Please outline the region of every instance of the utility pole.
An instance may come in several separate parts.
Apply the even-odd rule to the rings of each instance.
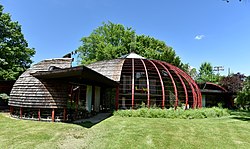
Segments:
[[[216,74],[219,74],[219,71],[224,71],[224,66],[214,66],[214,67],[213,71],[217,71],[218,73]]]

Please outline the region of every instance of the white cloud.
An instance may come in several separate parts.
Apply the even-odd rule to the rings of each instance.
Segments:
[[[196,35],[194,39],[196,40],[200,40],[204,38],[206,36],[204,35]]]

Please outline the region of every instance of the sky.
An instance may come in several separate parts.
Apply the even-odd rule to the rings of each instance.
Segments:
[[[172,47],[184,63],[189,63],[189,65],[198,69],[202,62],[209,62],[214,66],[224,66],[224,71],[219,72],[223,75],[240,72],[246,75],[250,75],[250,0],[244,0],[240,2],[237,0],[232,0],[228,3],[222,0],[122,0],[34,0],[0,0],[0,4],[4,6],[4,13],[10,13],[13,21],[18,21],[22,27],[22,31],[31,48],[35,48],[36,53],[32,60],[36,63],[42,60],[52,58],[58,58],[78,48],[81,44],[80,40],[83,37],[89,36],[91,32],[104,22],[120,23],[135,30],[137,34],[142,35],[142,34],[150,36],[165,42],[167,45]]]

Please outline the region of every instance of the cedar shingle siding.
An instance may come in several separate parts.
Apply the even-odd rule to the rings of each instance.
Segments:
[[[41,62],[34,65],[21,75],[18,79],[14,85],[10,94],[9,105],[12,106],[22,107],[37,108],[62,108],[66,107],[66,103],[68,99],[68,89],[67,91],[68,86],[67,82],[58,79],[44,80],[33,77],[31,74],[36,72],[37,71],[48,71],[51,66],[54,66],[60,68],[70,68],[71,66],[72,59],[68,58],[58,58],[60,59],[55,59],[45,60]]]

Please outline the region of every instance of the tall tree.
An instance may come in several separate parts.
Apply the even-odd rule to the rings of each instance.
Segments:
[[[7,13],[3,13],[3,7],[0,3],[0,80],[13,80],[15,79],[30,66],[31,62],[32,64],[31,57],[35,54],[35,50],[31,48],[28,48],[28,44],[26,40],[25,41],[24,36],[21,31],[21,25],[18,24],[18,22],[12,22],[10,14]]]
[[[118,58],[122,56],[131,52],[134,52],[142,56],[147,58],[160,60],[165,61],[181,68],[185,70],[187,63],[186,65],[182,63],[180,57],[176,55],[175,51],[170,47],[167,46],[164,42],[148,36],[142,35],[137,35],[132,28],[125,27],[120,24],[115,24],[111,22],[103,23],[103,25],[94,30],[88,37],[81,38],[82,44],[77,50],[82,61],[82,64],[88,64],[96,61],[113,59]]]
[[[237,95],[236,102],[237,104],[241,106],[239,107],[245,108],[249,110],[250,108],[250,76],[249,76],[244,80],[243,85],[243,87],[241,91],[240,92],[239,91]]]
[[[203,62],[199,68],[199,72],[198,75],[197,82],[210,82],[212,80],[212,76],[213,72],[211,63],[205,62],[204,63]]]
[[[205,63],[202,63],[199,69],[199,71],[198,76],[196,81],[199,82],[209,82],[218,83],[220,79],[221,78],[219,74],[214,74],[213,69],[213,68],[212,64],[208,62],[203,62]]]
[[[196,68],[193,68],[189,66],[188,69],[187,73],[195,80],[196,80],[198,76]]]

